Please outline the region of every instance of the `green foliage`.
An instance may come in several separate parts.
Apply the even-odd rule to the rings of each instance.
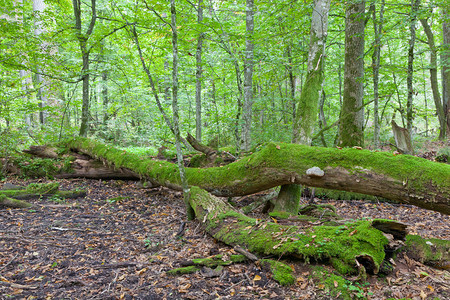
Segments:
[[[51,194],[56,192],[59,188],[59,183],[55,182],[51,183],[33,183],[28,185],[26,189],[26,191],[39,194]]]
[[[107,199],[107,202],[111,204],[115,204],[127,199],[131,198],[129,197],[117,196],[119,197],[115,197],[113,198]]]
[[[348,280],[337,274],[333,273],[326,269],[322,267],[314,267],[312,276],[318,288],[322,290],[322,293],[329,297],[340,299],[350,300],[361,299],[366,299],[372,295],[372,293],[366,292],[365,288],[370,284],[367,282],[362,282],[352,281]]]
[[[20,156],[12,159],[13,164],[18,166],[21,171],[21,176],[29,178],[38,178],[42,177],[53,178],[53,176],[59,172],[59,168],[53,159],[41,158],[29,158],[24,156]]]

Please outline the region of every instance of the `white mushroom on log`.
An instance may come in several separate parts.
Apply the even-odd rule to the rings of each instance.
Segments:
[[[319,177],[319,178],[324,176],[324,171],[322,170],[318,167],[312,167],[307,170],[306,173],[309,177]]]

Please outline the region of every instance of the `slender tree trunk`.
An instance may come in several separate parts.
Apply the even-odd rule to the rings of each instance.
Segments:
[[[253,87],[252,83],[253,77],[253,49],[254,47],[253,42],[254,20],[253,16],[254,12],[253,13],[254,0],[247,0],[246,11],[246,34],[245,51],[244,74],[244,94],[243,117],[242,138],[244,151],[249,151],[251,144],[251,133],[252,115],[253,93]]]
[[[293,119],[295,119],[295,96],[296,82],[296,78],[293,73],[292,49],[292,44],[290,42],[287,47],[287,52],[288,64],[287,68],[289,79],[289,96],[291,100],[292,105]],[[286,113],[282,113],[286,123]],[[280,87],[281,99],[283,99],[283,96],[281,92],[281,88]],[[284,112],[284,102],[282,102],[283,108],[283,112]]]
[[[443,35],[443,49],[441,53],[442,74],[443,98],[443,103],[446,120],[447,137],[450,137],[450,7],[448,6],[445,8],[443,8],[443,29],[442,27]]]
[[[375,3],[373,4],[372,15],[374,26],[374,32],[375,36],[374,47],[372,58],[372,64],[374,96],[374,144],[377,149],[380,144],[380,132],[379,109],[379,79],[380,57],[381,41],[384,18],[383,19],[385,2],[386,1],[382,0],[380,10],[379,16],[379,20],[377,23]]]
[[[86,51],[85,45],[81,46],[83,64],[82,71],[82,108],[81,115],[80,136],[86,137],[89,130],[89,116],[90,96],[90,92],[89,85],[90,81],[89,66],[89,52]]]
[[[96,21],[96,0],[91,0],[91,19],[87,29],[85,33],[82,33],[81,6],[81,0],[73,0],[73,9],[75,20],[75,30],[82,56],[82,71],[81,69],[83,87],[82,88],[82,109],[80,129],[79,135],[85,137],[87,136],[89,129],[89,107],[90,99],[89,92],[90,74],[89,61],[90,51],[87,46],[88,41],[93,31]]]
[[[416,36],[415,25],[416,27],[417,12],[420,4],[420,0],[411,0],[411,7],[410,26],[409,25],[410,32],[410,38],[408,52],[408,58],[407,81],[407,85],[408,95],[406,112],[407,126],[411,140],[412,140],[413,108],[413,96],[414,92],[413,81],[414,69],[413,71],[414,53],[414,49]]]
[[[173,57],[172,82],[172,98],[173,120],[173,124],[175,135],[177,155],[177,163],[180,175],[182,185],[184,200],[186,207],[186,214],[189,221],[195,218],[195,213],[193,209],[190,204],[190,190],[188,184],[184,166],[182,149],[181,148],[181,139],[179,126],[178,101],[178,54],[178,39],[176,23],[176,11],[175,0],[171,0],[171,21],[172,35]]]
[[[36,69],[37,71],[35,79],[38,89],[37,96],[39,103],[40,112],[39,113],[39,121],[41,125],[45,124],[45,117],[44,108],[47,103],[47,97],[45,96],[44,85],[44,81],[41,74],[43,70],[38,66]],[[42,14],[46,6],[43,0],[33,0],[33,12],[37,15]],[[40,35],[41,35],[43,31],[41,18],[43,16],[39,16],[35,18],[34,27],[35,25],[34,33],[38,39]],[[41,46],[43,48],[46,46],[42,43]]]
[[[339,130],[340,146],[344,147],[363,146],[364,142],[364,134],[363,130],[364,120],[363,97],[364,58],[364,36],[365,22],[364,18],[365,8],[365,0],[353,1],[348,3],[346,8],[345,35],[345,55],[344,78],[344,84],[343,103],[340,116]]]
[[[105,69],[102,73],[102,92],[101,90],[102,95],[103,115],[103,125],[106,126],[109,119],[108,107],[109,105],[108,86],[108,71],[106,70]]]
[[[202,106],[201,102],[202,80],[202,45],[204,37],[204,33],[202,30],[199,35],[197,43],[196,58],[196,91],[195,95],[196,103],[196,140],[201,142],[202,134],[202,112],[201,114]],[[198,0],[198,24],[202,23],[203,19],[203,0]]]
[[[419,19],[423,27],[428,40],[428,44],[430,48],[430,68],[429,66],[430,74],[430,79],[431,85],[436,111],[438,118],[440,126],[440,130],[439,139],[444,141],[446,134],[446,121],[444,109],[443,104],[441,100],[438,83],[438,79],[437,77],[438,73],[437,68],[437,51],[434,40],[434,36],[429,24],[426,19]]]

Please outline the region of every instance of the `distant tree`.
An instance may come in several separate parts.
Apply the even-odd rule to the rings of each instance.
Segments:
[[[383,33],[384,12],[385,2],[386,1],[382,0],[381,2],[379,14],[379,18],[377,21],[376,8],[375,3],[371,3],[372,16],[374,31],[374,36],[375,38],[373,47],[372,62],[373,85],[374,95],[374,114],[374,141],[375,147],[379,148],[380,138],[380,131],[379,108],[379,77],[381,44],[381,40]]]
[[[201,30],[198,37],[197,41],[196,58],[196,89],[195,93],[196,105],[196,139],[201,143],[202,137],[202,86],[202,49],[204,37],[205,37],[205,33]],[[203,19],[203,0],[198,0],[197,15],[197,19],[200,26]]]
[[[244,92],[243,115],[242,137],[243,147],[244,151],[249,151],[251,144],[251,133],[252,115],[253,93],[253,63],[254,56],[253,52],[254,48],[253,40],[254,22],[254,0],[246,0],[246,31],[245,50],[244,73]]]
[[[420,0],[411,0],[410,22],[409,25],[410,36],[408,52],[408,57],[407,80],[407,89],[408,95],[406,113],[407,125],[407,129],[411,138],[413,122],[413,101],[414,89],[413,85],[414,65],[414,51],[416,36],[416,23]]]
[[[42,72],[42,68],[38,62],[36,69],[35,81],[38,88],[37,99],[38,97],[40,110],[39,114],[39,118],[40,124],[45,124],[45,116],[43,107],[47,104],[47,97],[45,93],[44,86],[44,81],[41,74]],[[46,6],[43,0],[33,0],[33,11],[35,15],[34,26],[34,33],[38,39],[43,32],[42,18],[41,14],[45,11]],[[45,43],[41,43],[41,51],[44,51],[45,47]]]

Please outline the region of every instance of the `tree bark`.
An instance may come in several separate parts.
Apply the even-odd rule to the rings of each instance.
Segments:
[[[173,59],[172,78],[172,99],[173,121],[174,131],[176,144],[177,158],[177,164],[179,171],[184,200],[186,208],[186,214],[189,221],[195,218],[194,211],[190,204],[190,190],[189,188],[183,161],[183,155],[181,147],[181,139],[179,126],[178,101],[178,35],[176,22],[177,20],[176,15],[176,11],[175,0],[171,0],[171,18],[172,40]]]
[[[316,0],[314,3],[314,8],[311,19],[310,45],[309,49],[307,74],[304,86],[303,85],[298,103],[296,116],[294,120],[293,133],[293,142],[305,145],[311,145],[313,133],[317,119],[319,98],[322,90],[324,66],[325,49],[328,25],[328,14],[330,7],[330,0]],[[283,185],[277,198],[274,202],[274,210],[288,212],[294,214],[298,213],[299,204],[301,193],[301,186],[289,185]]]
[[[243,115],[243,121],[242,134],[243,150],[249,152],[251,144],[251,133],[252,115],[253,93],[253,87],[252,83],[253,75],[253,49],[254,47],[253,42],[254,20],[253,16],[254,12],[253,10],[254,0],[246,0],[246,32],[245,51],[244,74],[244,92]]]
[[[412,139],[413,109],[413,96],[414,92],[413,81],[414,69],[413,71],[414,54],[414,50],[416,35],[416,28],[415,30],[417,16],[417,12],[420,4],[420,0],[411,0],[410,27],[409,25],[410,34],[410,38],[408,52],[408,58],[407,81],[407,85],[408,95],[406,113],[407,124],[407,128],[410,134],[411,139]]]
[[[434,40],[434,36],[429,24],[426,19],[419,19],[423,27],[428,40],[428,44],[430,48],[430,65],[429,69],[430,73],[430,80],[436,111],[440,125],[439,130],[440,130],[439,139],[444,140],[446,136],[446,121],[443,103],[441,101],[441,97],[439,91],[437,72],[437,51]]]
[[[311,23],[310,44],[308,59],[307,75],[298,103],[296,117],[294,121],[294,129],[293,142],[306,145],[311,145],[312,137],[316,123],[318,114],[318,104],[323,81],[325,49],[328,24],[328,14],[330,7],[330,0],[316,0],[314,6]]]
[[[376,152],[347,148],[341,150],[292,144],[281,144],[270,143],[260,151],[231,164],[221,167],[201,169],[193,168],[186,168],[186,176],[191,186],[198,186],[217,196],[229,197],[247,195],[285,184],[303,184],[308,186],[347,191],[379,196],[384,198],[433,210],[450,215],[450,165],[438,163],[407,155],[394,155],[390,153]],[[68,142],[67,146],[104,161],[117,168],[128,168],[153,183],[182,191],[177,166],[169,162],[143,159],[114,148],[87,139],[79,138]],[[315,166],[319,167],[325,174],[321,177],[306,174],[308,170]]]
[[[37,71],[35,79],[38,90],[37,95],[39,108],[41,109],[39,113],[39,121],[41,125],[45,124],[45,117],[44,108],[47,104],[48,101],[44,89],[44,81],[41,74],[41,68],[38,66],[36,70]],[[36,15],[40,14],[44,12],[46,6],[43,0],[33,0],[33,11]],[[34,33],[38,39],[40,35],[41,35],[43,31],[42,24],[42,16],[35,16],[35,20],[34,25],[35,26]],[[41,44],[42,50],[44,50],[45,46],[44,44]]]
[[[375,148],[378,148],[380,144],[380,132],[379,109],[379,77],[381,44],[381,40],[383,27],[384,17],[384,10],[385,2],[386,1],[382,0],[379,15],[379,20],[377,21],[375,4],[373,4],[372,15],[375,36],[374,47],[372,58],[373,87],[374,91],[374,142]]]
[[[82,33],[81,6],[81,0],[73,0],[73,9],[75,20],[75,28],[76,36],[79,42],[79,45],[82,57],[82,68],[81,73],[82,83],[82,109],[80,129],[79,135],[83,137],[87,136],[89,129],[89,105],[90,101],[89,94],[90,72],[89,62],[90,50],[87,45],[89,39],[93,31],[96,21],[97,16],[96,13],[96,0],[91,0],[91,7],[92,13],[90,23],[85,33]]]
[[[199,34],[197,42],[196,59],[196,92],[195,96],[196,102],[196,140],[201,142],[202,138],[202,116],[201,112],[202,108],[201,102],[202,80],[202,46],[205,34],[202,30]],[[203,20],[203,0],[198,0],[198,23],[201,24]]]
[[[450,9],[447,5],[447,8],[443,8],[443,44],[443,48],[441,56],[442,72],[443,100],[444,110],[446,115],[447,137],[450,137]]]
[[[342,147],[363,146],[364,142],[364,134],[363,130],[364,120],[363,97],[364,58],[364,36],[365,22],[364,18],[365,8],[365,0],[351,1],[347,4],[345,26],[345,54],[344,77],[344,85],[343,100],[340,117],[339,128],[339,145]]]

